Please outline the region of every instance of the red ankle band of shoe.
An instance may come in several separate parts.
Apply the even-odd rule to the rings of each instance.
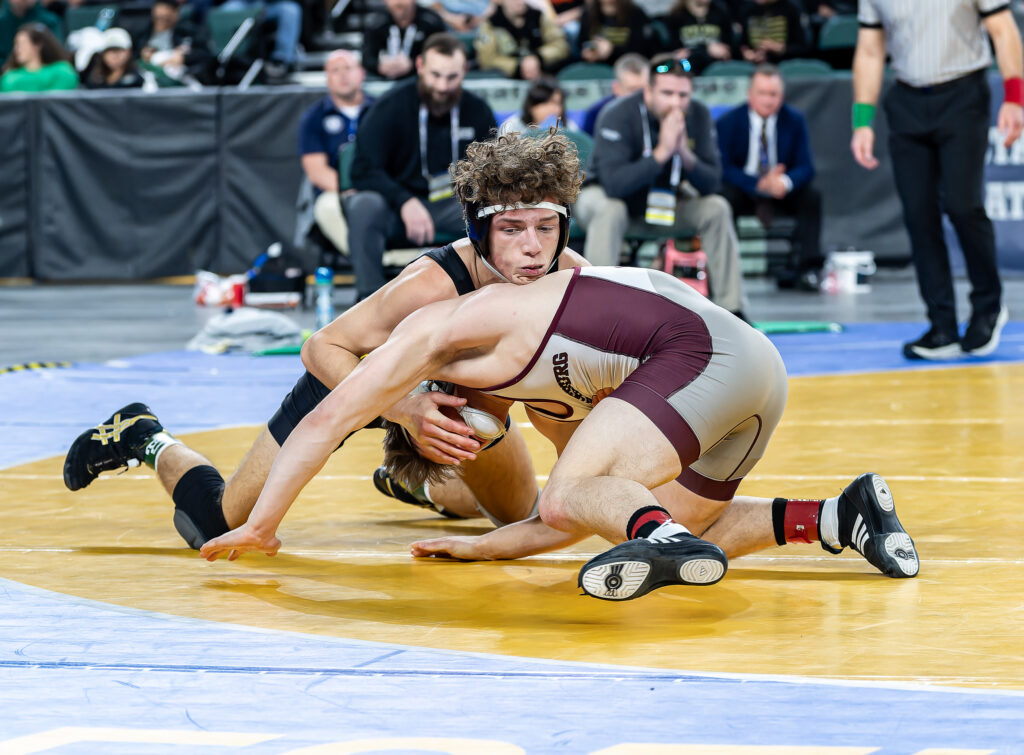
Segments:
[[[787,543],[811,543],[819,540],[818,525],[819,516],[822,500],[788,500],[786,508],[784,522],[784,529]]]

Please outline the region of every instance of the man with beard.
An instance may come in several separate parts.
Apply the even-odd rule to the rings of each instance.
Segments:
[[[497,126],[494,114],[485,101],[461,88],[466,69],[466,53],[460,41],[450,34],[442,33],[430,36],[416,61],[417,75],[415,81],[396,85],[368,111],[359,124],[352,176],[356,194],[344,200],[345,214],[349,221],[349,245],[359,301],[366,298],[386,283],[381,259],[390,239],[413,247],[432,245],[439,236],[457,237],[463,234],[462,207],[453,197],[449,166],[464,156],[469,142],[486,139]]]

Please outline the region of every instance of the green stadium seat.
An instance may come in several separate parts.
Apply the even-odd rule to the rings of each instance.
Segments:
[[[339,192],[344,192],[353,188],[351,174],[352,164],[354,160],[356,143],[354,139],[342,146],[339,151],[338,162]]]
[[[118,10],[117,6],[94,5],[67,6],[64,15],[64,25],[66,34],[87,27],[95,26],[102,12],[109,11],[115,19]],[[117,25],[112,22],[111,26]]]
[[[859,24],[856,14],[843,14],[831,17],[822,26],[819,36],[819,50],[853,49],[856,45],[859,29]]]
[[[747,61],[737,60],[729,60],[727,61],[716,61],[712,63],[703,71],[702,76],[707,77],[749,77],[754,73],[755,65]]]
[[[562,82],[569,81],[592,80],[615,80],[615,74],[612,66],[600,63],[577,62],[568,65],[558,73],[558,80]]]
[[[216,54],[220,55],[236,31],[246,20],[251,18],[257,22],[257,27],[250,31],[233,54],[233,58],[244,58],[251,55],[258,36],[258,26],[263,14],[263,9],[261,5],[255,5],[244,8],[236,9],[226,9],[222,7],[213,7],[207,12],[206,23],[210,33],[210,39]]]
[[[779,65],[780,72],[784,76],[827,75],[833,72],[832,67],[825,61],[816,59],[800,58],[782,61]]]

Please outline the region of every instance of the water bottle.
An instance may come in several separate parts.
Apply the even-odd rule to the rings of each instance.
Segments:
[[[334,274],[332,268],[324,266],[317,268],[315,274],[316,302],[316,325],[318,330],[324,328],[334,320],[333,290],[333,278]]]
[[[95,25],[100,31],[104,31],[111,26],[115,16],[116,10],[112,8],[106,7],[99,12]]]

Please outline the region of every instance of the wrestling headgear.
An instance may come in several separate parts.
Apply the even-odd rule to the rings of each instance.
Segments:
[[[554,257],[547,273],[557,267],[559,256],[568,244],[571,214],[569,206],[543,201],[535,203],[516,203],[493,205],[482,207],[474,202],[465,206],[465,216],[468,236],[484,264],[494,273],[503,279],[506,278],[492,266],[489,260],[489,229],[494,216],[507,211],[523,209],[550,209],[559,214],[559,236]]]

